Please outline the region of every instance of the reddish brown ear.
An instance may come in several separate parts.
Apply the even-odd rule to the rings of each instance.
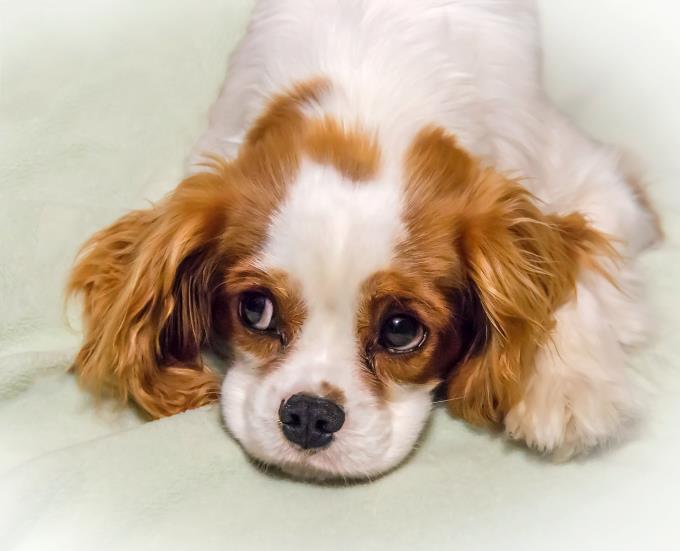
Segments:
[[[219,386],[216,376],[201,363],[199,352],[210,336],[216,287],[228,252],[232,259],[252,253],[254,244],[261,240],[270,213],[282,198],[286,184],[298,163],[298,142],[305,117],[302,108],[315,102],[329,84],[319,79],[298,84],[288,93],[274,98],[248,134],[237,159],[230,163],[211,156],[207,163],[208,172],[190,177],[155,208],[133,212],[93,236],[81,251],[68,283],[68,295],[81,294],[84,299],[85,342],[75,361],[75,369],[83,384],[99,393],[106,386],[124,399],[131,398],[153,417],[160,417],[202,405],[217,398]],[[228,208],[238,202],[239,208]]]
[[[449,384],[448,394],[452,411],[470,421],[478,423],[500,423],[512,406],[520,399],[538,347],[548,342],[554,323],[554,311],[573,295],[579,270],[585,263],[595,267],[594,255],[609,252],[609,244],[604,237],[588,226],[582,215],[574,213],[564,216],[541,213],[524,187],[491,171],[480,171],[469,185],[460,231],[460,248],[472,290],[477,294],[486,319],[486,343],[481,353],[471,356],[459,366]]]
[[[611,246],[605,237],[590,227],[582,215],[574,213],[565,216],[542,213],[525,187],[491,170],[473,169],[463,194],[464,203],[460,227],[460,249],[472,287],[479,297],[487,322],[487,342],[482,352],[467,359],[451,377],[448,389],[451,410],[469,421],[477,423],[500,423],[511,408],[520,400],[538,348],[549,341],[556,309],[573,296],[579,271],[584,267],[599,269],[596,256],[613,254]]]
[[[168,197],[151,209],[131,212],[109,227],[97,233],[84,245],[68,282],[68,295],[81,294],[84,300],[84,323],[85,341],[75,361],[75,370],[84,386],[99,392],[107,388],[124,399],[131,398],[153,417],[167,416],[217,399],[219,387],[217,377],[200,361],[199,350],[209,337],[211,314],[211,298],[220,261],[218,238],[224,228],[227,211],[224,182],[217,174],[200,174],[187,179]]]
[[[464,295],[477,297],[468,304],[476,304],[468,330],[471,341],[470,351],[450,374],[447,392],[450,411],[474,423],[500,423],[505,415],[520,398],[533,364],[536,351],[549,340],[554,323],[554,311],[574,294],[578,272],[585,266],[598,270],[597,256],[614,254],[608,240],[589,226],[582,215],[574,213],[563,216],[543,213],[523,186],[490,169],[482,168],[479,162],[457,146],[453,138],[441,130],[434,128],[423,131],[413,144],[409,159],[412,168],[411,181],[427,189],[415,206],[422,210],[420,217],[429,216],[436,220],[442,234],[453,235],[455,250],[461,262],[457,266],[456,285],[464,288]]]

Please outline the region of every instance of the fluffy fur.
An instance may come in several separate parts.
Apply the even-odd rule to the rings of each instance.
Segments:
[[[230,431],[253,457],[303,476],[372,476],[393,468],[410,452],[429,415],[433,389],[445,387],[449,411],[473,423],[505,427],[507,434],[540,451],[567,457],[618,437],[634,410],[635,394],[624,369],[628,348],[644,341],[644,313],[637,289],[635,258],[659,236],[658,222],[637,181],[626,174],[615,149],[590,141],[548,103],[541,88],[535,6],[530,0],[259,0],[247,32],[232,57],[228,78],[210,117],[210,126],[191,155],[190,175],[173,193],[149,210],[134,212],[90,238],[77,261],[68,290],[84,296],[85,342],[74,364],[81,381],[98,393],[107,388],[134,401],[155,418],[216,400],[220,382],[199,357],[202,347],[228,348],[231,357],[221,390],[224,418]],[[298,449],[282,436],[277,413],[282,402],[299,392],[333,398],[345,411],[346,421],[329,446],[314,453]],[[410,313],[428,329],[422,347],[407,354],[391,354],[378,343],[380,324],[390,310]],[[276,338],[246,329],[238,315],[241,296],[251,290],[266,291],[277,307]]]

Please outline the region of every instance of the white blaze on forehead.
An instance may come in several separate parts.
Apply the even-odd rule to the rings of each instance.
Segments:
[[[395,245],[405,232],[400,220],[401,202],[398,184],[387,179],[359,182],[353,182],[331,167],[305,161],[278,212],[272,220],[261,261],[263,269],[275,268],[283,270],[299,283],[308,314],[291,363],[305,369],[307,380],[316,378],[306,368],[313,366],[320,378],[326,367],[337,370],[331,379],[347,381],[338,371],[340,367],[353,365],[356,360],[356,309],[362,283],[375,272],[388,266],[393,256]]]
[[[304,161],[295,182],[271,223],[262,261],[264,268],[275,267],[286,271],[302,285],[302,291],[308,307],[338,310],[354,307],[360,285],[373,273],[388,266],[392,258],[395,245],[405,232],[400,221],[401,200],[398,184],[388,181],[353,182],[331,167],[319,165],[310,161]]]

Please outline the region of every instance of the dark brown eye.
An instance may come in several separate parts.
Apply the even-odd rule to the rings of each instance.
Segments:
[[[259,331],[268,331],[274,328],[275,311],[273,302],[267,295],[257,292],[250,292],[242,294],[239,306],[239,312],[242,323],[246,326]]]
[[[427,334],[425,327],[417,320],[413,317],[405,314],[399,314],[389,317],[384,321],[380,331],[380,344],[389,351],[395,353],[404,353],[413,351],[420,347],[425,341]]]

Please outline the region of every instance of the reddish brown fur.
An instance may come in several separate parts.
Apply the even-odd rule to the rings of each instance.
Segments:
[[[347,131],[330,119],[307,121],[299,107],[319,100],[329,84],[321,80],[300,85],[274,100],[250,132],[235,162],[212,161],[212,171],[186,179],[172,194],[150,210],[132,212],[88,240],[74,268],[67,290],[84,295],[85,341],[74,366],[82,382],[97,392],[107,387],[123,398],[131,398],[155,418],[213,401],[218,396],[218,379],[201,361],[199,352],[216,329],[273,366],[282,353],[282,344],[248,336],[235,318],[237,294],[248,285],[267,287],[288,318],[285,337],[292,340],[304,319],[304,308],[292,283],[274,274],[255,273],[247,262],[263,242],[271,213],[283,199],[303,155],[333,166],[353,181],[371,178],[379,168],[380,153],[373,139],[358,129]],[[375,372],[371,380],[379,386],[387,379],[419,383],[441,378],[446,365],[459,364],[449,375],[450,410],[473,422],[499,422],[520,396],[538,347],[549,339],[555,309],[572,295],[579,266],[598,267],[596,255],[610,252],[607,240],[588,226],[580,214],[560,216],[541,213],[523,187],[480,165],[440,129],[425,129],[414,142],[407,159],[407,226],[411,237],[401,244],[392,269],[367,281],[359,314],[359,334]],[[398,358],[375,351],[376,327],[387,308],[397,306],[413,311],[427,326],[431,335],[421,351]],[[461,338],[466,330],[477,344],[467,343],[468,355],[459,361],[466,345]]]
[[[207,163],[211,171],[188,178],[172,193],[152,209],[132,212],[93,236],[82,248],[67,285],[67,295],[80,294],[84,297],[84,343],[73,366],[82,384],[99,394],[106,388],[123,399],[132,399],[153,417],[168,415],[208,403],[218,398],[219,380],[200,360],[200,348],[209,342],[215,317],[223,316],[225,306],[216,290],[224,284],[224,274],[235,264],[255,253],[264,239],[271,213],[283,199],[303,154],[332,165],[352,178],[363,179],[377,169],[377,149],[367,155],[372,139],[362,137],[358,131],[344,132],[333,120],[307,121],[300,107],[318,100],[330,86],[322,78],[295,86],[289,93],[276,97],[251,129],[237,159],[229,163],[213,158]],[[231,322],[221,320],[223,331]]]
[[[596,255],[612,253],[606,238],[591,228],[579,213],[562,216],[541,213],[525,188],[490,169],[486,169],[456,145],[454,139],[439,129],[431,128],[423,131],[413,143],[407,161],[408,194],[407,223],[411,237],[401,246],[398,261],[400,271],[438,288],[443,296],[459,296],[468,292],[477,294],[486,321],[485,326],[476,329],[478,341],[449,376],[448,391],[449,407],[452,412],[474,423],[500,422],[509,410],[520,398],[538,347],[548,340],[553,327],[555,310],[573,295],[578,272],[581,266],[597,267]]]
[[[229,270],[224,284],[225,296],[229,306],[230,325],[231,329],[229,336],[238,347],[254,355],[270,368],[283,359],[284,351],[293,343],[300,332],[306,315],[306,309],[299,289],[285,273],[275,270],[264,272],[254,267],[248,260]],[[262,291],[266,292],[274,303],[276,316],[279,321],[279,334],[262,333],[249,330],[239,323],[239,299],[241,294],[247,291]]]
[[[228,203],[219,177],[207,174],[192,177],[181,184],[173,194],[153,209],[132,212],[111,226],[97,233],[86,243],[68,284],[68,293],[83,293],[85,341],[75,361],[75,369],[84,385],[96,391],[107,386],[123,399],[130,397],[154,417],[205,404],[217,396],[218,384],[214,376],[200,361],[198,350],[208,337],[206,322],[210,316],[210,306],[203,297],[202,289],[210,286],[219,268],[216,241],[223,226],[227,210],[214,207]],[[181,265],[196,255],[203,257],[191,271],[180,270]],[[168,344],[168,332],[173,333],[172,343]]]
[[[322,397],[332,401],[339,405],[344,405],[346,401],[346,397],[343,391],[339,388],[326,381],[321,381],[320,385],[321,395]]]
[[[403,383],[426,383],[435,379],[438,374],[433,371],[436,365],[434,359],[442,336],[449,329],[450,315],[448,304],[438,291],[420,278],[410,277],[397,271],[385,271],[376,273],[364,283],[357,315],[357,328],[360,345],[365,353],[369,371],[366,375],[370,383],[382,393],[386,382],[392,380]],[[419,350],[412,353],[400,354],[393,354],[380,348],[378,337],[381,324],[388,316],[396,313],[407,313],[419,319],[427,328],[429,335],[425,345]]]
[[[309,157],[319,163],[332,166],[348,178],[355,181],[364,181],[374,177],[378,171],[380,163],[380,151],[374,136],[371,136],[361,129],[344,129],[332,118],[327,117],[309,124],[305,134],[305,151]]]
[[[290,158],[297,160],[300,152],[318,163],[331,166],[350,179],[357,181],[368,180],[378,172],[380,161],[380,151],[375,138],[357,125],[353,128],[343,128],[339,122],[328,116],[318,119],[306,119],[301,109],[305,104],[318,103],[324,94],[330,91],[330,84],[325,80],[320,78],[315,80],[299,84],[293,87],[292,91],[273,100],[268,108],[247,134],[246,143],[256,145],[264,140],[277,141],[279,145],[289,149]]]

